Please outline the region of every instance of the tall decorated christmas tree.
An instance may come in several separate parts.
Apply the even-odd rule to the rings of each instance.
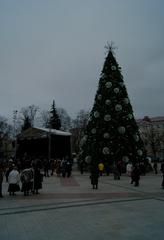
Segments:
[[[55,101],[53,99],[53,103],[51,107],[50,114],[49,126],[50,128],[59,130],[61,127],[61,122],[56,109],[55,105]]]
[[[92,165],[96,167],[99,162],[101,161],[107,164],[111,165],[120,161],[126,162],[130,161],[134,163],[142,161],[144,150],[143,143],[140,137],[139,131],[134,117],[132,108],[124,82],[123,77],[121,73],[121,69],[118,64],[114,56],[112,47],[110,45],[108,48],[108,52],[103,68],[100,78],[97,92],[95,98],[94,104],[90,114],[88,124],[86,129],[86,133],[82,140],[82,149],[81,156],[88,162]]]

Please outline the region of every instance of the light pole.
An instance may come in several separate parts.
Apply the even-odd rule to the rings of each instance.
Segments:
[[[17,115],[18,111],[16,110],[13,111],[13,115],[14,129],[14,133],[15,143],[15,147],[14,151],[15,159],[16,161],[16,157],[17,145],[17,139],[16,135],[17,131]]]
[[[51,155],[51,128],[49,128],[48,141],[48,159],[50,163]]]

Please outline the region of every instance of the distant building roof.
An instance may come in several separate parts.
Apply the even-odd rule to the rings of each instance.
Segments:
[[[164,116],[158,116],[160,117],[155,117],[151,118],[151,121],[154,122],[164,122]]]
[[[49,133],[56,135],[69,136],[73,135],[69,132],[67,132],[59,130],[47,128],[37,128],[36,126],[36,129],[39,129],[48,133]]]
[[[69,132],[62,131],[54,129],[47,128],[43,128],[33,127],[34,128],[29,128],[17,136],[19,140],[28,139],[32,139],[47,138],[48,136],[48,134],[59,136],[71,136],[71,133]]]
[[[136,120],[138,124],[139,123],[144,124],[159,123],[164,123],[164,116],[162,116],[152,117],[146,116],[142,119],[138,119]]]

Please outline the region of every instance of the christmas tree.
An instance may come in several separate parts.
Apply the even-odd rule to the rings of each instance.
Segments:
[[[61,123],[60,119],[56,110],[55,103],[54,99],[53,102],[53,103],[51,107],[50,114],[49,126],[50,128],[59,130],[61,127]]]
[[[86,129],[86,133],[82,140],[82,150],[81,155],[85,161],[89,162],[93,166],[97,166],[99,162],[103,162],[107,165],[111,165],[120,161],[126,162],[130,161],[134,163],[140,162],[142,159],[144,154],[144,150],[143,143],[140,137],[139,131],[134,117],[132,108],[124,82],[123,77],[121,73],[121,69],[118,64],[114,56],[112,46],[108,47],[108,52],[103,68],[100,78],[99,83],[98,89],[96,94],[94,104],[89,117],[88,124]]]

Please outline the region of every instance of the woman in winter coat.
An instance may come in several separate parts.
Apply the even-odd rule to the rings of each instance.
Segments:
[[[33,187],[33,170],[30,166],[29,168],[26,168],[22,171],[21,176],[20,178],[22,183],[22,187],[21,191],[24,192],[24,196],[28,196],[31,191],[32,193]]]
[[[43,188],[42,187],[43,176],[40,171],[40,168],[36,165],[34,168],[34,183],[33,187],[34,185],[34,189],[33,193],[35,194],[39,194],[38,190]]]
[[[160,169],[162,173],[162,181],[161,185],[164,190],[164,160],[161,164],[161,169]]]
[[[9,173],[8,180],[9,185],[8,189],[9,195],[15,195],[15,192],[21,191],[20,190],[19,184],[20,180],[20,175],[18,171],[16,166],[13,166],[13,170]]]
[[[2,198],[3,197],[2,192],[2,185],[4,173],[3,165],[0,163],[0,198]]]
[[[134,181],[135,185],[133,186],[139,186],[140,174],[140,170],[138,165],[136,164],[134,167],[133,171],[132,172],[131,178],[132,178],[131,184],[133,184]]]
[[[93,189],[98,189],[98,185],[99,171],[98,169],[91,169],[91,173],[90,177],[91,181],[91,186],[92,184]]]

